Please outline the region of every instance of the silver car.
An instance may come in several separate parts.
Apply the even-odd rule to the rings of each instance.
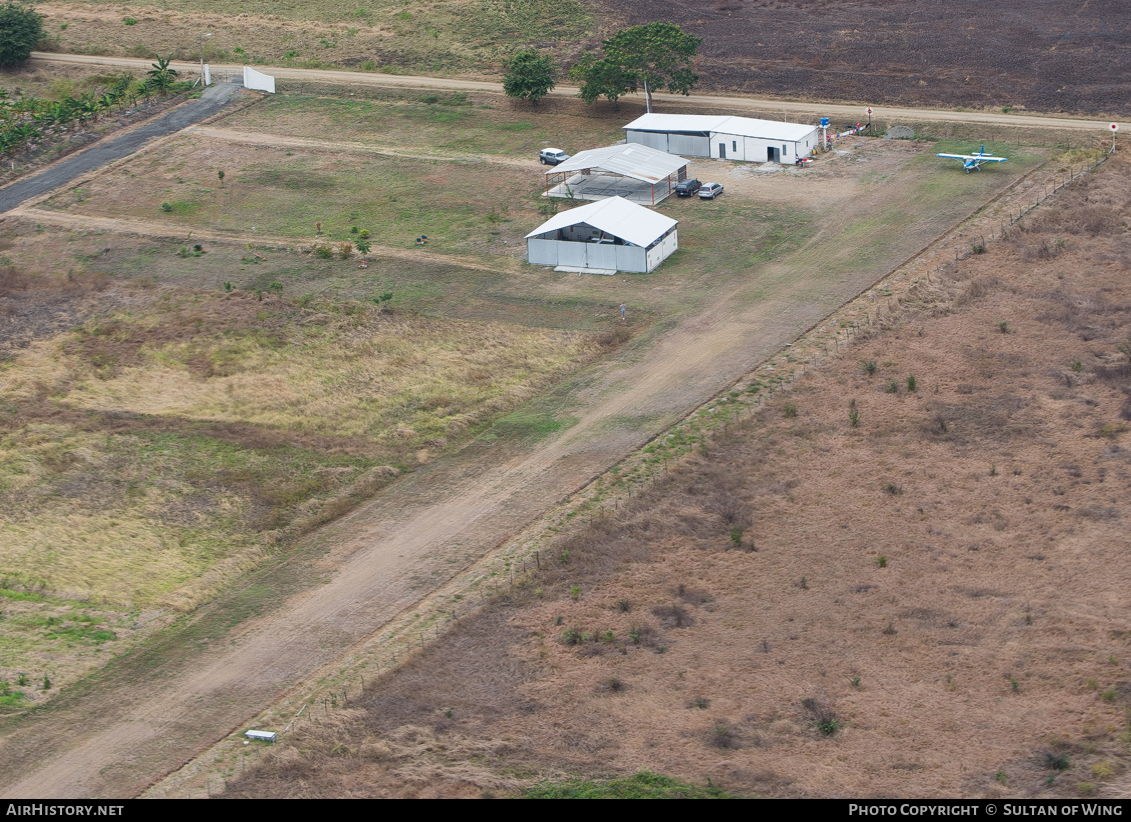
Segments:
[[[724,188],[721,184],[717,183],[709,182],[703,184],[699,191],[699,197],[702,199],[714,199],[723,192]]]

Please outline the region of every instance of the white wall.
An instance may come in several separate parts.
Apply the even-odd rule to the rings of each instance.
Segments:
[[[266,91],[270,93],[275,93],[275,81],[274,77],[256,71],[246,66],[243,69],[243,83],[245,88]]]
[[[647,253],[643,247],[633,246],[562,241],[532,238],[527,241],[529,262],[536,265],[559,266],[578,268],[613,269],[620,271],[643,273],[649,271],[670,253],[666,249],[675,245],[674,233]],[[650,261],[655,256],[655,265],[650,265]]]

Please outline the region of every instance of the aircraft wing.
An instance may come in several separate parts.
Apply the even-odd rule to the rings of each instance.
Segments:
[[[977,154],[973,155],[964,155],[941,153],[936,155],[936,157],[965,160],[974,160],[982,162],[1006,162],[1008,158]]]

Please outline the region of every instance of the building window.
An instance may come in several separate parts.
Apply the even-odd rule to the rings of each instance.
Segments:
[[[733,151],[737,151],[737,143],[736,141],[732,141],[732,149]]]

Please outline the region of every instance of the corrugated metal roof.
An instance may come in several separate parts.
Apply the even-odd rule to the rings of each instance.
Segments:
[[[569,160],[554,167],[548,174],[577,171],[594,168],[651,183],[659,182],[688,164],[686,159],[638,144],[626,144],[578,152]]]
[[[646,247],[676,225],[677,221],[619,197],[613,197],[562,212],[556,215],[526,236],[527,239],[546,233],[582,223],[586,224],[638,246]]]
[[[815,130],[816,126],[732,116],[686,115],[651,113],[643,115],[623,128],[629,130],[656,132],[708,132],[791,142],[803,139]]]

